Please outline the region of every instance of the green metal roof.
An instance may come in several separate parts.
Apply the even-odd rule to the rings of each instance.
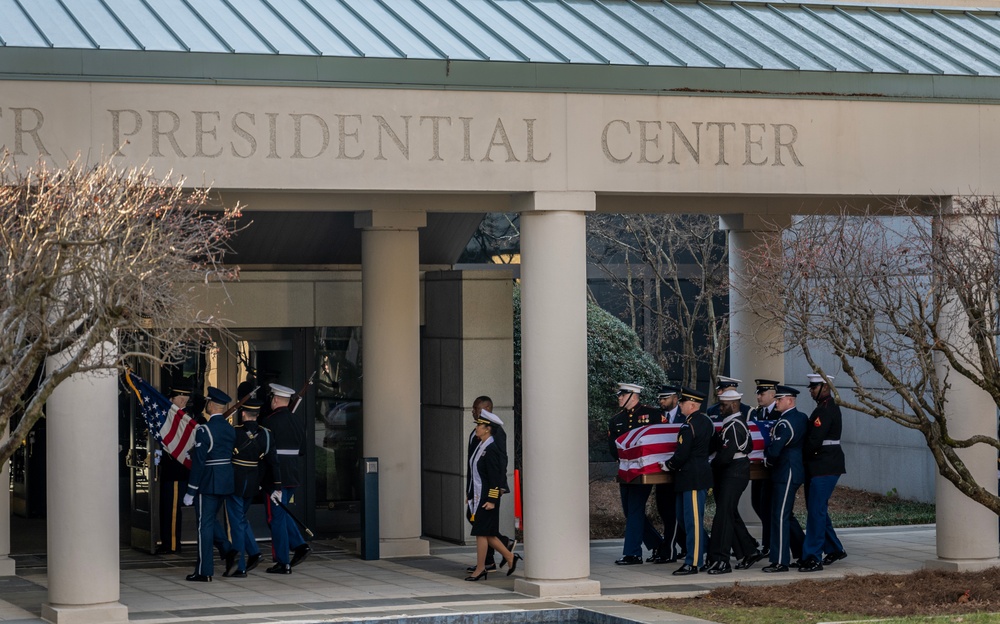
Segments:
[[[609,91],[702,91],[972,99],[1000,97],[995,79],[1000,76],[1000,14],[997,10],[776,2],[604,0],[30,0],[0,0],[0,77],[89,80],[332,83],[392,86]]]

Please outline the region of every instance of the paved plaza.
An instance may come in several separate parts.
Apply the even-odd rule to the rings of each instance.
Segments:
[[[676,564],[619,567],[612,562],[621,554],[621,540],[591,541],[591,578],[601,582],[602,596],[583,599],[534,599],[513,592],[514,578],[523,574],[520,568],[509,578],[503,570],[476,584],[464,581],[466,566],[474,563],[474,548],[432,541],[430,556],[364,561],[333,542],[315,541],[313,554],[288,576],[265,574],[263,565],[242,580],[217,577],[210,583],[187,583],[183,577],[193,570],[193,545],[182,555],[154,556],[130,549],[121,551],[121,602],[128,607],[131,620],[148,624],[228,622],[242,624],[274,622],[310,623],[466,613],[514,613],[525,610],[582,608],[650,623],[696,622],[700,620],[626,604],[627,599],[672,596],[689,596],[738,581],[743,584],[770,584],[809,579],[837,578],[849,573],[906,572],[920,569],[927,560],[935,557],[935,525],[844,529],[838,531],[850,556],[820,572],[807,575],[793,571],[777,575],[761,573],[762,562],[753,569],[715,577],[703,573],[686,577],[671,576]],[[39,622],[40,604],[47,598],[45,558],[37,555],[17,555],[17,576],[0,580],[0,621],[12,623]]]

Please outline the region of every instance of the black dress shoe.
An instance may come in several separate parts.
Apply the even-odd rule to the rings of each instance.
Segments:
[[[766,556],[759,550],[745,557],[734,567],[739,570],[748,569]]]
[[[522,559],[521,554],[513,554],[511,563],[506,574],[508,576],[512,575],[515,571],[517,566],[518,561]]]
[[[235,550],[231,550],[226,554],[225,561],[225,570],[223,574],[224,577],[230,577],[238,570],[238,562],[237,558],[239,553]]]
[[[247,566],[245,571],[247,572],[251,571],[257,567],[262,558],[261,552],[256,554],[252,555],[247,559]]]
[[[644,562],[640,556],[626,555],[615,561],[615,565],[634,565],[641,564]]]
[[[239,570],[230,575],[233,578],[247,578],[247,571],[243,570],[241,571]]]
[[[803,566],[803,562],[801,558],[796,558],[796,560],[790,564],[790,567],[795,568],[800,568]]]
[[[763,557],[768,557],[770,553],[770,551],[769,547],[764,547],[759,549]]]
[[[770,573],[789,572],[789,566],[784,564],[772,563],[772,564],[763,568],[762,571],[766,573]]]
[[[211,582],[213,577],[194,573],[193,573],[186,576],[185,578],[187,581],[198,582]]]
[[[799,565],[799,572],[814,572],[823,570],[823,565],[818,559],[811,557]]]
[[[698,568],[698,570],[704,572],[713,569],[720,562],[713,561],[711,562],[707,562]]]
[[[730,573],[732,572],[732,568],[729,562],[717,562],[717,564],[713,567],[708,570],[708,574],[712,575],[716,575]]]
[[[698,568],[692,565],[685,564],[673,572],[672,571],[672,575],[679,576],[698,574]]]
[[[847,553],[843,551],[828,553],[823,559],[822,562],[823,565],[829,565],[839,560],[843,559],[847,557]]]
[[[294,567],[301,563],[311,552],[311,548],[306,544],[302,544],[294,549],[290,563],[291,567]]]
[[[266,573],[277,574],[292,574],[291,566],[287,564],[275,563],[274,565],[266,569]]]
[[[489,572],[497,570],[497,563],[490,563],[485,565],[485,571]],[[465,569],[470,573],[476,571],[476,566],[469,566]],[[501,564],[501,567],[506,564],[505,559]]]

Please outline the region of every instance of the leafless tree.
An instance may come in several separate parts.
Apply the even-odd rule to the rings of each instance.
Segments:
[[[773,306],[757,306],[751,311],[763,323],[784,323],[784,349],[801,351],[812,368],[821,371],[816,354],[832,352],[853,387],[850,399],[838,391],[837,398],[842,406],[922,432],[941,474],[969,497],[1000,514],[1000,500],[975,479],[956,451],[982,444],[1000,448],[995,435],[955,436],[946,406],[956,374],[988,392],[1000,407],[1000,363],[997,358],[997,341],[1000,330],[1000,208],[996,198],[968,197],[932,206],[901,202],[856,213],[801,218],[779,236],[763,240],[747,259],[746,286],[751,293],[766,288]]]
[[[723,370],[729,343],[729,316],[719,304],[728,294],[728,252],[724,234],[718,229],[718,217],[705,215],[641,214],[619,215],[595,214],[588,217],[588,252],[592,260],[626,296],[627,319],[644,339],[644,348],[656,356],[659,364],[667,370],[680,363],[682,369],[682,384],[696,386],[699,366],[707,366],[713,381]],[[645,332],[639,326],[642,317],[650,324]],[[672,340],[680,344],[680,350],[671,348]]]
[[[221,265],[239,208],[221,210],[211,205],[208,190],[184,190],[178,180],[157,180],[148,169],[119,170],[107,162],[90,167],[78,159],[61,169],[42,165],[21,172],[6,160],[0,161],[0,267],[4,279],[0,287],[0,432],[16,421],[9,437],[0,446],[0,462],[6,462],[25,438],[56,386],[74,373],[122,367],[138,358],[171,364],[184,355],[188,343],[205,339],[210,330],[222,330],[222,320],[197,309],[188,291],[199,284],[220,283],[235,277],[236,270]]]

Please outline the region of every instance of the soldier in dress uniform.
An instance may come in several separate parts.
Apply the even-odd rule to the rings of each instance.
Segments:
[[[717,422],[721,420],[720,415],[721,404],[718,399],[719,394],[729,388],[737,389],[739,384],[742,383],[741,380],[719,375],[715,389],[717,402],[709,407],[704,411],[712,420]],[[745,420],[751,408],[747,405],[740,402],[740,411],[743,415]]]
[[[654,563],[673,563],[677,561],[679,550],[682,557],[686,552],[686,538],[683,522],[678,520],[676,513],[676,493],[673,482],[655,485],[655,501],[657,510],[663,523],[664,531],[664,541],[662,546],[653,553],[647,560]],[[662,414],[663,422],[669,424],[681,424],[685,419],[679,410],[678,403],[680,388],[672,385],[661,385],[657,398]]]
[[[477,435],[478,423],[483,410],[491,414],[494,408],[491,397],[483,395],[474,399],[471,410],[473,421],[476,425],[470,434],[468,446],[467,463],[471,461],[481,441]],[[491,426],[492,437],[496,446],[495,451],[499,451],[504,459],[503,474],[507,475],[507,436],[502,422],[498,417]],[[494,547],[488,545],[486,556],[486,571],[489,572],[497,570]],[[501,534],[497,536],[508,550],[513,552],[517,544],[516,538],[510,538]],[[467,473],[467,491],[471,491],[474,474],[470,469]],[[506,493],[510,492],[506,479],[501,492]],[[468,566],[467,572],[475,572],[476,566]]]
[[[197,501],[196,508],[198,527],[198,556],[195,572],[187,576],[185,580],[206,582],[212,580],[214,570],[213,545],[216,535],[223,532],[216,513],[222,508],[226,497],[234,492],[234,482],[232,460],[235,437],[234,429],[221,415],[231,398],[218,388],[210,387],[206,395],[206,410],[209,415],[205,423],[198,426],[195,431],[195,442],[191,452],[192,465],[187,492],[184,498],[184,505],[190,505]],[[226,543],[227,569],[235,552]]]
[[[251,504],[260,487],[260,475],[259,464],[262,460],[268,467],[275,483],[271,496],[274,500],[280,499],[280,471],[275,446],[270,431],[257,423],[257,417],[263,402],[259,399],[253,398],[246,401],[242,409],[242,422],[235,427],[235,444],[232,460],[234,475],[234,493],[227,498],[226,509],[234,548],[238,553],[238,557],[233,559],[233,567],[223,575],[243,578],[258,565],[262,557],[247,516]]]
[[[751,410],[747,420],[755,422],[766,444],[769,440],[769,429],[779,417],[779,412],[775,411],[775,388],[780,382],[768,379],[755,379],[757,406]],[[772,488],[770,479],[751,480],[751,504],[761,523],[761,552],[762,556],[768,556],[770,548],[771,498]],[[735,568],[740,569],[746,569],[749,565],[743,566],[745,562],[739,562]]]
[[[290,504],[296,488],[300,485],[298,459],[302,452],[304,432],[289,408],[291,397],[295,392],[291,388],[271,382],[271,412],[264,425],[270,430],[273,436],[280,467],[280,483],[272,476],[267,488],[281,490],[280,502],[268,499],[268,514],[276,563],[265,571],[275,574],[291,574],[291,568],[302,562],[311,551],[293,519],[282,506]]]
[[[739,501],[750,480],[750,455],[753,445],[750,432],[739,410],[741,395],[735,388],[729,388],[718,395],[721,406],[721,428],[713,435],[711,449],[715,454],[711,463],[713,472],[716,509],[710,537],[708,574],[716,575],[733,572],[730,563],[730,551],[734,552],[739,562],[756,562],[762,557],[757,550],[757,542],[750,534],[739,513]]]
[[[160,544],[156,549],[156,554],[172,554],[181,551],[181,521],[182,499],[187,490],[187,485],[190,471],[186,466],[164,450],[156,450],[159,482],[159,512]],[[190,384],[180,382],[172,386],[168,395],[172,403],[180,409],[187,411],[190,400],[191,391]]]
[[[714,425],[710,417],[699,410],[707,396],[695,390],[685,388],[680,391],[679,408],[686,419],[678,432],[676,449],[672,457],[664,463],[664,469],[673,473],[676,496],[676,516],[684,520],[687,545],[687,552],[683,565],[674,571],[672,575],[684,575],[697,574],[700,566],[704,565],[708,542],[703,520],[705,503],[708,489],[712,487],[712,471],[708,459],[711,439],[714,433]]]
[[[821,571],[823,567],[847,556],[841,542],[837,536],[828,513],[828,503],[840,475],[846,473],[845,458],[840,442],[842,427],[842,419],[839,407],[831,395],[829,383],[834,379],[817,373],[807,375],[809,393],[816,402],[816,407],[809,417],[809,424],[803,448],[803,459],[807,478],[805,489],[807,512],[807,523],[803,545],[800,572]]]
[[[646,505],[653,485],[638,483],[620,483],[620,494],[623,511],[626,519],[625,538],[622,557],[614,562],[619,565],[633,565],[643,563],[642,550],[643,544],[654,553],[661,547],[663,539],[646,516]],[[633,429],[649,425],[663,423],[661,411],[639,404],[642,386],[630,383],[619,383],[617,393],[618,403],[621,409],[608,423],[608,441],[612,456],[618,458],[616,441],[621,435]]]
[[[769,556],[770,565],[763,568],[764,572],[787,572],[791,561],[790,533],[795,495],[799,487],[804,481],[804,469],[802,461],[802,449],[807,427],[807,417],[795,408],[798,390],[784,385],[777,385],[775,389],[776,409],[781,415],[771,429],[770,440],[765,450],[766,461],[771,469],[772,499],[770,551]]]

